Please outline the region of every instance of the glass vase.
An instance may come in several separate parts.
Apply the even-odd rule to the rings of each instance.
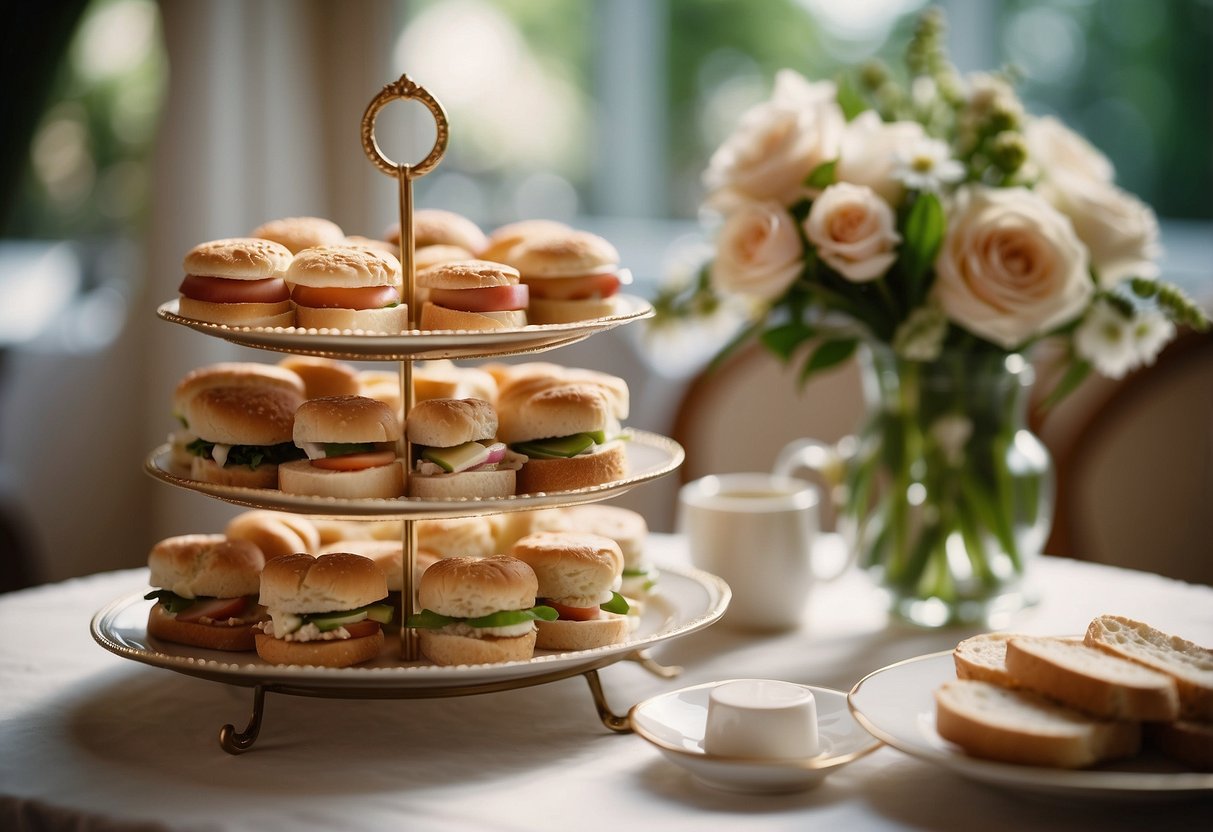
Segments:
[[[1053,504],[1052,464],[1046,448],[1026,427],[1027,402],[1034,377],[1033,367],[1020,355],[990,351],[946,353],[931,362],[907,361],[879,344],[866,351],[863,378],[868,417],[845,468],[839,527],[857,548],[856,559],[888,594],[892,616],[926,627],[976,623],[1001,627],[1012,613],[1033,602],[1026,577],[1049,535]]]

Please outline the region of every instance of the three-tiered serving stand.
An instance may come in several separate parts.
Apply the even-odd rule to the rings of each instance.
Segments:
[[[698,570],[664,568],[659,592],[647,600],[634,635],[622,644],[575,652],[540,654],[528,661],[440,668],[420,660],[415,633],[402,627],[400,657],[349,668],[277,666],[262,662],[232,661],[232,655],[151,641],[146,634],[147,603],[139,592],[116,600],[93,616],[92,635],[103,647],[123,657],[205,679],[254,688],[252,716],[242,732],[229,723],[220,729],[220,747],[234,755],[249,750],[259,735],[267,692],[327,698],[437,698],[494,692],[538,685],[578,675],[585,677],[602,723],[615,732],[631,731],[626,718],[616,715],[607,704],[597,670],[621,660],[633,660],[662,677],[674,677],[681,669],[659,665],[647,653],[649,647],[706,627],[722,616],[731,592],[721,579]],[[175,299],[158,307],[160,318],[251,348],[345,360],[399,362],[401,397],[406,415],[414,403],[412,362],[419,360],[500,357],[548,351],[653,314],[653,306],[638,298],[622,294],[617,315],[580,322],[493,331],[422,331],[416,329],[412,180],[430,172],[443,157],[450,137],[447,119],[440,102],[406,75],[384,87],[366,108],[361,125],[362,146],[375,167],[398,181],[404,296],[411,324],[408,333],[383,335],[294,328],[231,327],[180,317]],[[569,506],[603,500],[674,471],[683,461],[682,447],[666,437],[634,429],[627,444],[630,472],[626,479],[571,491],[529,494],[493,499],[345,499],[299,496],[278,491],[203,483],[178,476],[171,467],[169,445],[158,446],[145,461],[145,470],[158,480],[242,506],[344,519],[398,519],[402,520],[404,618],[413,612],[417,521]],[[438,133],[432,151],[417,165],[399,164],[385,156],[374,136],[376,116],[389,102],[404,99],[418,101],[433,115]],[[412,459],[407,437],[401,439],[400,458]]]

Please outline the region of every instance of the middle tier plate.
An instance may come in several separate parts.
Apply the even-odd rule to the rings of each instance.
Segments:
[[[193,480],[172,472],[170,445],[161,445],[151,452],[145,463],[145,470],[158,480],[242,506],[329,517],[363,517],[427,519],[474,516],[514,511],[559,507],[603,500],[674,471],[684,459],[684,451],[678,443],[661,435],[632,429],[625,445],[631,474],[626,478],[599,485],[568,491],[546,492],[489,499],[428,500],[416,498],[378,499],[348,499],[295,495],[276,490],[221,485]]]

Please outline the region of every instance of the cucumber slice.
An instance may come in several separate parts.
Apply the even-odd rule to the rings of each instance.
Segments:
[[[531,457],[542,458],[571,458],[592,447],[595,443],[594,434],[586,433],[578,433],[570,436],[524,442],[511,446],[513,450]]]
[[[306,616],[307,623],[315,624],[318,630],[322,632],[334,630],[347,624],[352,624],[366,619],[369,615],[365,609],[315,614]]]
[[[382,624],[388,624],[393,620],[394,614],[393,608],[387,604],[374,604],[365,608],[367,617]]]
[[[489,456],[489,449],[478,442],[473,441],[449,448],[427,447],[421,451],[421,457],[440,466],[445,472],[452,473],[462,471],[480,464],[487,460]]]

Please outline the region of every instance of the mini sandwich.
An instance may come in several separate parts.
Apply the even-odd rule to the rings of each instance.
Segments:
[[[390,498],[402,496],[404,492],[403,470],[397,455],[397,444],[401,437],[400,424],[391,408],[381,401],[359,396],[333,396],[308,400],[300,405],[294,418],[293,441],[308,458],[280,465],[279,486],[282,491],[295,494],[344,498]]]
[[[557,324],[611,316],[618,313],[617,294],[621,286],[631,281],[630,272],[619,269],[619,254],[605,238],[583,231],[570,231],[562,235],[553,233],[539,235],[512,248],[507,255],[508,262],[520,272],[522,282],[531,290],[527,321],[533,324]]]
[[[417,273],[416,285],[427,290],[427,300],[422,306],[420,325],[424,330],[486,330],[521,327],[527,325],[528,288],[520,283],[518,271],[506,265],[479,260],[469,260],[436,265]]]
[[[408,329],[408,311],[400,295],[401,266],[393,255],[364,248],[343,245],[309,248],[296,255],[286,275],[291,300],[295,307],[296,325],[300,327],[342,330],[359,330],[375,333],[399,333]]]
[[[572,229],[566,224],[558,221],[545,219],[529,219],[509,223],[499,227],[489,234],[486,246],[480,253],[480,259],[504,263],[511,263],[510,256],[513,250],[521,244],[546,235],[561,235],[569,233]]]
[[[265,239],[281,244],[295,254],[305,249],[319,246],[340,244],[346,241],[345,234],[338,225],[327,219],[316,217],[292,217],[268,221],[251,232],[250,237]]]
[[[423,209],[413,212],[414,250],[436,245],[457,246],[476,255],[488,243],[484,233],[474,222],[456,213],[439,209]],[[391,226],[385,236],[385,240],[398,246],[400,242],[400,227],[398,223]]]
[[[646,544],[648,529],[644,516],[635,511],[612,505],[586,504],[563,509],[565,516],[571,528],[581,532],[599,535],[614,540],[621,550],[624,561],[620,591],[629,601],[643,601],[652,591],[658,582],[658,571],[647,558]],[[632,603],[633,612],[639,612],[639,603]]]
[[[149,612],[147,631],[150,636],[167,641],[218,650],[245,651],[254,649],[254,626],[265,619],[265,610],[257,602],[260,577],[265,561],[260,548],[248,541],[230,541],[221,535],[195,535],[168,538],[157,543],[149,553],[150,585],[160,588],[144,596],[157,602]]]
[[[232,238],[203,243],[188,251],[183,263],[185,276],[179,287],[178,313],[185,318],[232,326],[263,327],[290,327],[294,322],[289,290],[284,277],[293,257],[286,247],[268,240],[251,238]]]
[[[418,588],[418,601],[421,611],[408,619],[407,626],[418,631],[421,652],[433,663],[445,666],[523,661],[531,658],[536,644],[536,623],[555,619],[556,611],[535,604],[538,586],[535,573],[524,563],[512,557],[495,556],[483,559],[454,557],[438,560],[424,572]]]
[[[404,573],[403,562],[403,543],[399,538],[395,540],[374,539],[342,540],[323,546],[319,554],[342,552],[357,554],[375,562],[385,574],[388,589],[387,602],[393,609],[393,622],[402,622],[402,598]],[[438,554],[420,548],[414,554],[414,566],[413,585],[415,594],[423,571],[440,558]]]
[[[573,490],[620,480],[627,476],[629,468],[616,404],[604,389],[593,384],[556,382],[538,379],[528,383],[517,382],[499,397],[498,409],[500,420],[498,435],[513,451],[526,457],[527,461],[518,474],[516,487],[519,494]]]
[[[258,488],[278,488],[278,465],[304,456],[293,442],[294,415],[303,400],[296,392],[271,387],[225,386],[205,389],[186,401],[185,417],[190,430],[199,437],[186,447],[192,455],[190,479],[224,485]]]
[[[490,403],[477,399],[432,399],[415,405],[405,422],[415,461],[409,477],[408,495],[425,499],[496,498],[514,494],[516,474],[525,460],[495,438],[498,426],[496,413]]]
[[[537,648],[555,650],[583,650],[622,642],[631,630],[627,601],[615,590],[619,587],[623,566],[623,557],[617,544],[608,538],[595,535],[571,532],[541,532],[521,538],[511,549],[511,555],[526,563],[536,574],[538,585],[537,603],[553,608],[559,616],[554,620],[538,622]]]
[[[307,554],[293,554],[272,559],[266,564],[261,576],[260,603],[267,608],[269,620],[262,623],[255,637],[257,654],[271,664],[291,664],[330,667],[346,667],[377,658],[385,641],[380,625],[391,622],[392,610],[385,600],[388,594],[386,577],[381,568],[368,558],[349,553],[334,553],[315,558]]]
[[[188,473],[194,456],[186,448],[199,437],[190,429],[186,415],[186,405],[192,397],[203,390],[215,387],[255,387],[277,388],[298,396],[304,396],[304,385],[300,377],[285,368],[253,362],[223,362],[198,368],[186,374],[177,385],[172,396],[172,413],[180,427],[169,436],[172,452],[172,462],[175,468]]]

